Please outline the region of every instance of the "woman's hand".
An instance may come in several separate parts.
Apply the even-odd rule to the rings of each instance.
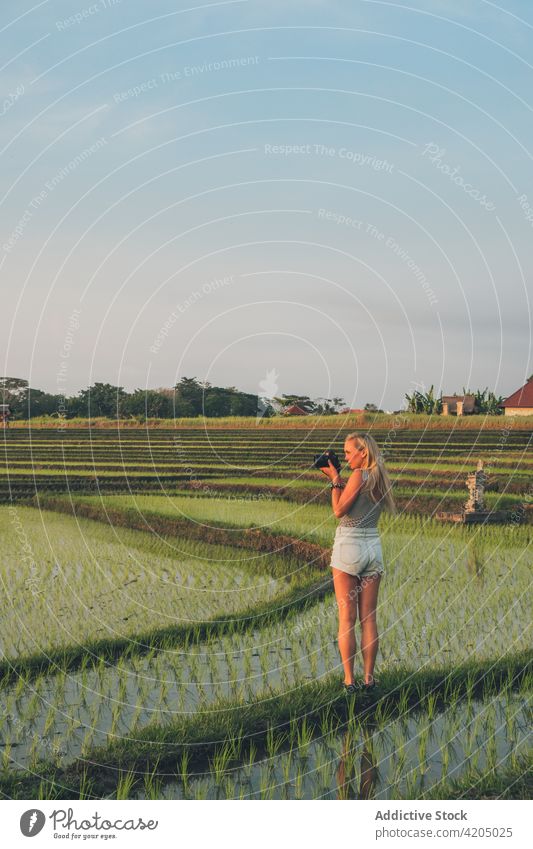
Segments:
[[[321,467],[321,471],[333,482],[340,482],[340,472],[338,472],[336,468],[333,464],[331,460],[328,460],[328,467]]]

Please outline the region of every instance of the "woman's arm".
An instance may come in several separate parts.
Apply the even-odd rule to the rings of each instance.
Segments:
[[[360,469],[355,469],[350,476],[347,483],[343,489],[335,488],[332,489],[332,508],[336,517],[340,518],[349,512],[358,495],[362,485],[362,473]],[[339,473],[332,481],[334,483],[342,483]]]

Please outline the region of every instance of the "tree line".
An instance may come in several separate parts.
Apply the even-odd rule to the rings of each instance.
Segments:
[[[23,419],[44,416],[54,416],[58,418],[74,418],[78,417],[137,418],[141,420],[148,418],[253,416],[270,417],[281,414],[289,407],[296,404],[309,413],[324,414],[339,412],[339,406],[344,403],[342,398],[328,399],[324,398],[314,399],[299,395],[284,395],[272,398],[264,398],[257,394],[242,392],[234,386],[220,387],[194,377],[182,377],[173,388],[139,389],[129,393],[120,386],[98,382],[71,397],[46,392],[29,387],[27,380],[3,376],[0,380],[0,403],[9,405],[12,418]]]
[[[27,380],[10,377],[0,377],[0,403],[9,405],[12,417],[18,419],[46,416],[61,418],[136,418],[140,421],[149,418],[217,417],[240,416],[270,417],[283,414],[294,405],[310,415],[326,415],[339,413],[345,410],[344,398],[312,398],[306,395],[288,394],[266,398],[257,394],[242,392],[234,386],[220,387],[194,377],[182,377],[173,388],[137,389],[129,393],[119,386],[98,382],[70,397],[30,388]],[[406,407],[394,413],[407,412],[431,415],[442,413],[442,396],[437,396],[432,385],[426,393],[418,391],[405,395]],[[463,394],[475,395],[475,413],[500,415],[503,411],[499,404],[504,400],[488,390],[467,390],[463,387]],[[370,402],[363,407],[365,412],[382,413],[382,409]]]

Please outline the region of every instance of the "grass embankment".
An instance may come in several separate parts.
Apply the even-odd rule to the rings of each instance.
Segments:
[[[201,429],[244,428],[253,428],[269,430],[284,429],[355,429],[364,428],[431,431],[436,430],[465,431],[476,430],[501,430],[507,427],[513,431],[533,429],[533,416],[522,416],[518,417],[481,415],[455,416],[429,415],[408,413],[403,410],[393,414],[379,413],[343,414],[293,417],[289,416],[277,416],[270,418],[258,418],[251,416],[242,416],[214,418],[201,416],[185,418],[165,419],[149,418],[141,422],[134,419],[111,419],[102,417],[66,419],[60,422],[57,417],[36,417],[29,420],[13,420],[8,428],[51,429],[87,428],[102,429],[162,429],[197,428]]]
[[[30,465],[27,459],[9,461],[6,466],[2,465],[0,470],[11,476],[36,475],[40,477],[53,476],[72,478],[87,476],[114,477],[147,477],[160,476],[164,479],[182,476],[183,480],[190,480],[191,474],[186,464],[152,462],[146,463],[132,459],[118,463],[89,461],[84,463],[62,460],[43,462],[37,459]],[[194,472],[202,471],[207,483],[212,481],[233,484],[249,483],[258,486],[305,486],[311,488],[324,489],[328,486],[325,477],[315,470],[310,472],[305,467],[278,465],[273,467],[271,476],[262,477],[250,474],[254,469],[264,473],[267,468],[250,465],[239,465],[242,473],[237,476],[234,467],[229,473],[227,464],[194,463]],[[414,482],[422,484],[433,483],[455,483],[465,492],[464,475],[472,471],[472,461],[463,460],[455,465],[448,463],[430,463],[410,460],[407,464],[389,463],[387,467],[393,483]],[[492,481],[501,484],[513,483],[517,480],[525,487],[528,481],[528,473],[533,466],[520,461],[511,468],[494,468],[489,471]],[[349,470],[342,473],[349,477]],[[148,471],[137,471],[144,468]],[[225,469],[228,474],[222,474]]]
[[[225,544],[279,554],[292,554],[299,558],[314,557],[322,553],[309,545],[331,545],[338,520],[326,506],[308,505],[304,507],[286,500],[245,502],[211,498],[192,498],[187,494],[177,496],[145,495],[106,495],[103,499],[95,495],[56,496],[41,494],[32,501],[35,507],[109,523],[114,527],[125,527],[170,536],[183,536],[212,543]]]
[[[22,483],[12,479],[10,487],[0,493],[0,499],[5,502],[16,501],[20,504],[31,502],[39,492],[41,500],[54,493],[62,494],[66,488],[75,496],[99,493],[101,497],[123,493],[144,495],[148,492],[167,497],[187,496],[199,499],[213,498],[218,502],[258,502],[265,503],[289,498],[295,505],[330,505],[330,491],[304,481],[280,482],[274,485],[256,485],[251,478],[247,483],[226,483],[221,477],[214,480],[207,478],[198,485],[176,475],[168,479],[159,475],[152,478],[104,477],[94,478],[90,475],[80,478],[70,476],[67,484],[47,479],[39,480],[38,473],[36,478],[29,478]],[[437,477],[420,481],[403,476],[402,482],[405,486],[395,485],[394,492],[396,504],[400,513],[415,514],[431,517],[441,511],[460,512],[466,500],[466,492],[459,481],[441,481],[441,489]],[[510,522],[516,522],[517,510],[521,515],[520,520],[526,524],[533,524],[533,506],[530,495],[524,493],[528,481],[527,477],[516,477],[510,482],[506,481],[499,492],[489,492],[485,494],[485,503],[489,510],[508,510]]]
[[[206,497],[192,498],[184,492],[165,496],[159,495],[86,495],[58,496],[42,493],[31,502],[38,507],[110,523],[115,527],[126,527],[169,535],[187,536],[215,543],[227,544],[282,554],[291,552],[298,557],[316,556],[320,552],[306,548],[310,543],[330,548],[338,521],[333,514],[330,505],[307,500],[303,504],[291,499],[267,499],[247,500]],[[426,533],[436,538],[458,539],[468,542],[481,531],[467,526],[442,523],[421,512],[404,513],[400,512],[395,518],[384,511],[380,518],[379,525],[381,536],[398,533],[417,535]],[[527,544],[531,541],[531,527],[515,524],[485,526],[486,539],[502,543],[505,539],[510,545]]]
[[[444,709],[452,692],[458,697],[484,698],[506,687],[531,686],[533,654],[529,651],[483,663],[472,662],[424,673],[408,667],[384,673],[381,677],[382,694],[380,698],[346,699],[340,688],[340,677],[336,674],[281,694],[262,693],[253,701],[220,700],[207,711],[195,713],[192,717],[182,716],[163,725],[154,723],[135,734],[94,750],[71,766],[62,769],[44,761],[36,765],[31,775],[8,773],[0,774],[0,793],[6,798],[100,798],[112,795],[127,774],[127,786],[131,793],[142,787],[146,776],[157,774],[158,779],[180,780],[179,765],[186,760],[189,779],[209,768],[218,757],[224,760],[224,770],[271,751],[273,733],[281,747],[298,747],[303,723],[307,738],[334,731],[339,732],[351,719],[368,720],[376,714],[390,719],[416,711]]]
[[[311,504],[330,505],[331,497],[329,485],[325,490],[314,484],[305,482],[300,487],[298,479],[287,483],[280,482],[276,485],[255,484],[252,477],[245,482],[226,483],[225,479],[207,480],[203,489],[196,486],[168,492],[169,496],[185,495],[241,501],[288,499],[297,504]],[[395,486],[394,491],[395,502],[399,512],[415,513],[429,517],[442,510],[460,512],[466,500],[464,486],[457,482],[442,489],[435,488],[439,480],[433,479],[428,481],[420,481],[418,485]],[[502,493],[489,492],[485,494],[485,505],[490,510],[512,510],[523,505],[525,521],[533,524],[533,505],[525,502],[523,493],[528,478],[523,478],[522,482],[515,480],[510,484],[506,484]],[[416,479],[402,477],[402,484],[416,484]]]

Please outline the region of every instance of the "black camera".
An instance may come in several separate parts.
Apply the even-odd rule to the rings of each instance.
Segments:
[[[323,468],[328,466],[328,460],[330,460],[338,472],[340,472],[341,466],[339,459],[336,453],[332,450],[327,450],[321,454],[315,455],[314,460],[313,467],[318,469]]]

